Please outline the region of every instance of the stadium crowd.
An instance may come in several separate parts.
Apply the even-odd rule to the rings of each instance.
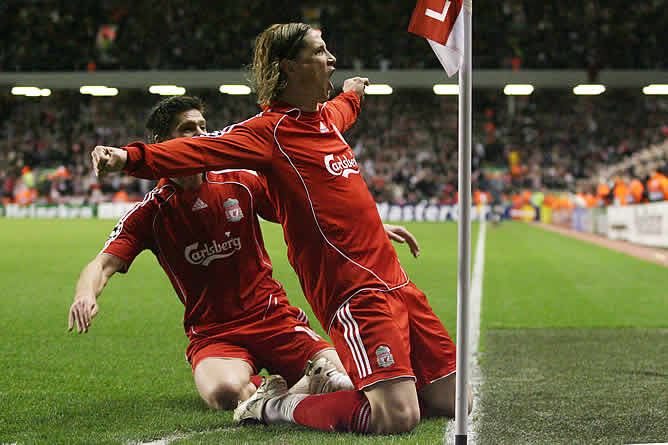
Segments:
[[[524,189],[595,193],[598,183],[607,183],[611,192],[619,181],[629,184],[634,179],[645,184],[656,171],[667,174],[668,150],[663,142],[668,138],[668,100],[660,96],[644,96],[633,90],[612,90],[600,96],[588,97],[567,95],[560,91],[541,91],[529,96],[506,96],[494,90],[474,90],[473,163],[473,188],[510,196]],[[55,91],[51,96],[40,99],[1,95],[2,113],[0,124],[0,195],[4,202],[97,202],[110,199],[131,200],[140,198],[153,184],[124,175],[114,176],[99,184],[90,169],[89,152],[96,145],[122,145],[134,140],[144,140],[144,116],[159,97],[136,91],[125,91],[113,98],[89,97],[70,91]],[[451,204],[457,201],[457,96],[435,96],[429,90],[399,90],[388,96],[369,96],[357,124],[345,135],[376,201],[400,204],[423,202]],[[253,96],[229,96],[210,91],[187,92],[199,95],[207,105],[209,130],[218,129],[259,112]]]
[[[292,1],[276,0],[268,10],[264,1],[254,0],[239,2],[177,2],[160,0],[133,2],[127,0],[77,3],[45,0],[19,0],[0,3],[0,18],[4,43],[0,48],[0,71],[75,71],[104,69],[149,70],[235,69],[248,64],[254,37],[269,22],[303,21],[324,28],[330,48],[337,54],[339,68],[393,69],[440,68],[424,39],[405,33],[416,0],[373,0],[365,2],[363,7],[350,0],[344,0],[320,6],[295,8]],[[587,0],[574,6],[555,2],[526,2],[519,0],[505,0],[476,5],[474,43],[474,68],[499,69],[587,69],[594,79],[600,69],[666,69],[665,46],[660,36],[665,34],[666,3],[661,0],[640,1],[631,8],[621,0]]]

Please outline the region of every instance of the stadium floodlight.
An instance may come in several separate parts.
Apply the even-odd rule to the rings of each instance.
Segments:
[[[185,94],[186,90],[185,88],[174,85],[153,85],[149,87],[149,92],[153,94],[166,95],[181,95]]]
[[[573,88],[573,93],[576,95],[598,95],[603,93],[606,89],[604,85],[596,84],[580,84]]]
[[[248,85],[223,84],[225,85],[220,85],[219,89],[220,93],[232,95],[247,95],[251,93],[251,89]]]
[[[504,94],[509,95],[530,95],[533,93],[534,89],[533,85],[529,84],[507,84],[504,88]]]
[[[648,85],[643,88],[643,93],[646,95],[664,95],[668,94],[668,84],[652,84]]]
[[[80,87],[80,94],[88,94],[94,96],[115,96],[119,93],[117,88],[112,88],[104,86],[89,86],[85,85]]]
[[[437,95],[459,95],[459,84],[435,84],[433,87],[433,92]]]
[[[32,86],[18,86],[11,89],[11,93],[14,95],[23,95],[31,97],[45,96],[49,96],[51,94],[51,90],[47,88],[40,89],[40,88]]]
[[[386,84],[370,84],[365,87],[365,94],[372,95],[389,95],[393,93],[393,90],[391,86]]]

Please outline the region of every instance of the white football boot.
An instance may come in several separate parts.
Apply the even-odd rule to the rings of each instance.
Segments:
[[[264,378],[262,383],[253,395],[245,401],[239,403],[237,407],[234,411],[233,417],[234,421],[239,422],[250,423],[254,422],[265,423],[263,416],[263,410],[265,405],[268,400],[288,393],[287,384],[283,377],[279,375],[271,375],[268,377]]]
[[[314,362],[309,360],[304,376],[288,391],[294,394],[320,394],[343,390],[353,390],[354,388],[348,376],[338,370],[333,363],[323,356]]]

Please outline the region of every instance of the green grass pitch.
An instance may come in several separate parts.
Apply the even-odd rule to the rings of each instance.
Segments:
[[[162,270],[148,251],[139,256],[128,274],[114,276],[100,299],[100,311],[87,335],[66,332],[67,314],[81,269],[102,247],[116,221],[106,220],[19,220],[0,218],[0,276],[2,280],[0,323],[5,329],[4,341],[0,343],[0,444],[118,444],[139,443],[169,437],[173,444],[213,443],[312,444],[431,444],[442,442],[446,420],[424,420],[412,434],[379,437],[317,432],[289,425],[271,427],[234,425],[230,412],[213,412],[199,399],[184,353],[187,340],[182,329],[182,307]],[[531,361],[534,355],[540,359],[541,344],[522,340],[535,337],[548,341],[562,335],[577,343],[578,333],[615,328],[650,328],[646,337],[630,336],[635,353],[645,344],[653,342],[652,357],[646,357],[642,367],[625,367],[630,374],[605,388],[609,391],[620,385],[627,395],[634,393],[627,386],[641,381],[654,414],[665,418],[666,397],[655,393],[662,382],[665,387],[666,340],[668,277],[667,269],[519,223],[508,223],[496,229],[488,226],[482,313],[483,373],[488,365],[491,373],[482,390],[523,407],[540,406],[540,390],[528,399],[517,398],[517,376],[544,375],[542,368],[532,374],[528,370],[550,360]],[[413,259],[405,246],[397,245],[402,263],[418,286],[426,292],[434,309],[454,337],[456,329],[456,294],[457,224],[414,223],[405,225],[419,238],[423,252],[418,260]],[[556,443],[540,422],[502,417],[504,407],[482,396],[481,437],[506,438],[478,443],[512,443],[513,423],[524,431],[514,443]],[[284,284],[291,302],[305,309],[318,333],[323,333],[304,300],[296,278],[286,259],[282,235],[278,225],[264,224],[265,241],[274,263],[275,277]],[[582,428],[572,428],[562,443],[577,443],[580,434],[586,442],[587,425],[593,425],[592,435],[601,424],[585,417]],[[508,353],[502,345],[523,344],[518,353],[522,360],[504,360],[491,352]],[[650,423],[646,434],[636,437],[649,439],[667,432],[659,424]],[[624,429],[606,443],[621,443],[629,437]],[[596,363],[587,367],[590,380],[600,371]],[[568,420],[568,414],[554,408],[553,417]],[[562,378],[567,382],[569,366],[564,366]],[[477,228],[474,224],[472,246],[474,251]],[[555,429],[560,423],[542,422]],[[545,381],[533,379],[537,389]],[[609,349],[622,354],[623,346]],[[600,361],[606,354],[591,354]],[[521,372],[512,367],[522,363]]]

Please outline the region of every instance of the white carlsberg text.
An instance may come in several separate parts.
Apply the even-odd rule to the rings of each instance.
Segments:
[[[199,243],[194,243],[186,247],[184,253],[186,259],[190,264],[208,266],[212,261],[216,259],[229,257],[241,249],[241,241],[240,237],[235,237],[228,240],[220,242],[213,240],[202,245],[202,247],[199,247]]]
[[[331,154],[325,156],[324,161],[326,169],[333,175],[347,177],[353,173],[359,174],[359,169],[355,158],[351,153],[349,159],[345,154],[341,156],[335,156]]]

